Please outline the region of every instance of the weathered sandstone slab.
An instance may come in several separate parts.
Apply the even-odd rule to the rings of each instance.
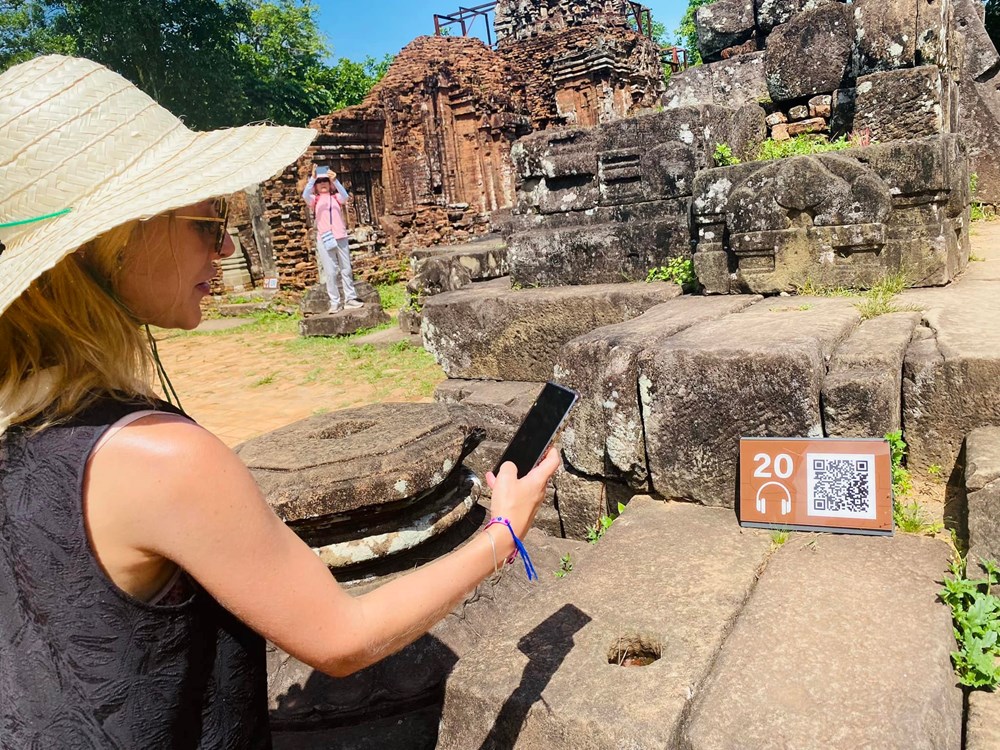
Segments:
[[[959,750],[961,746],[962,690],[956,683],[949,655],[954,648],[950,610],[936,597],[951,554],[948,545],[938,540],[902,534],[888,539],[829,535],[794,535],[773,555],[715,662],[712,673],[696,695],[679,747],[689,750],[726,749],[867,747]]]
[[[489,578],[426,635],[397,653],[347,678],[333,678],[316,671],[274,646],[268,645],[267,661],[269,709],[277,746],[297,750],[304,748],[357,748],[365,750],[432,750],[440,716],[444,682],[460,657],[477,647],[481,638],[490,638],[496,623],[504,619],[509,608],[523,605],[537,595],[540,587],[527,582],[519,560],[516,567],[507,567],[498,579]],[[563,555],[569,553],[576,562],[588,554],[588,545],[570,540],[551,538],[532,529],[524,540],[540,575],[551,581]],[[359,587],[360,594],[371,587]]]
[[[837,90],[849,75],[854,39],[853,11],[850,6],[838,2],[824,4],[817,8],[798,13],[787,22],[777,27],[768,39],[765,67],[766,80],[772,100],[779,102],[798,99]]]
[[[695,14],[695,24],[697,29],[699,46],[702,57],[707,60],[716,59],[724,49],[741,44],[751,38],[755,29],[754,8],[754,0],[716,0],[699,8]]]
[[[671,76],[662,100],[665,107],[672,108],[709,103],[724,106],[738,108],[748,104],[756,104],[769,96],[764,70],[765,52],[761,51],[693,67]]]
[[[873,73],[856,79],[854,125],[855,130],[867,129],[873,141],[881,143],[897,140],[906,140],[952,132],[950,83],[947,75],[934,65],[925,65],[914,68]]]
[[[308,337],[313,336],[340,336],[349,335],[365,329],[372,328],[389,322],[389,317],[377,302],[367,302],[363,307],[354,309],[347,308],[335,313],[320,314],[303,318],[300,322],[299,327],[300,335]]]
[[[601,554],[587,554],[564,579],[542,578],[531,602],[505,610],[503,619],[474,651],[465,652],[448,679],[438,747],[442,750],[465,750],[479,747],[613,749],[628,747],[669,747],[690,699],[710,669],[713,656],[751,587],[769,546],[766,534],[740,532],[729,512],[636,497],[595,548]],[[645,651],[659,658],[650,666],[618,666],[639,663]]]
[[[909,291],[902,296],[905,301],[925,308],[924,324],[916,330],[904,363],[903,398],[903,422],[909,450],[908,462],[911,468],[922,471],[935,464],[943,468],[945,476],[950,476],[966,435],[977,427],[1000,424],[1000,328],[993,321],[1000,321],[1000,303],[994,283],[968,278],[947,289]],[[984,264],[975,263],[969,273],[971,277]]]
[[[966,266],[969,248],[965,207],[968,201],[968,159],[959,136],[941,135],[825,154],[701,170],[696,177],[692,201],[692,223],[698,239],[694,261],[699,280],[709,293],[751,292],[762,293],[791,292],[809,283],[833,286],[867,287],[888,274],[905,273],[909,282],[917,287],[948,283]]]
[[[970,691],[968,702],[968,710],[966,724],[965,750],[991,750],[1000,746],[1000,693],[982,690]]]
[[[860,321],[860,314],[849,300],[801,297],[791,300],[780,298],[759,303],[741,313],[687,328],[650,351],[640,360],[638,381],[652,490],[665,497],[685,497],[710,505],[734,506],[736,488],[738,446],[740,436],[822,437],[821,390],[829,359]]]
[[[1000,427],[982,427],[969,432],[965,446],[966,453],[965,484],[967,494],[969,546],[968,557],[970,568],[978,571],[979,560],[992,560],[1000,563]]]
[[[639,283],[529,289],[511,289],[505,279],[501,279],[429,298],[425,304],[422,331],[425,348],[432,352],[449,377],[542,382],[549,379],[560,348],[570,339],[599,327],[636,317],[655,305],[681,295],[677,285]]]
[[[901,428],[902,365],[908,345],[921,315],[915,312],[900,312],[880,316],[862,323],[835,353],[823,384],[824,429],[828,437],[878,438]]]
[[[304,316],[323,315],[329,313],[330,301],[325,283],[317,283],[308,288],[301,301],[300,308]],[[366,304],[373,304],[381,308],[380,298],[377,290],[370,284],[364,281],[355,280],[355,289],[358,299]],[[344,300],[343,291],[341,287],[341,300]]]
[[[269,504],[283,521],[295,527],[323,526],[324,519],[335,518],[345,526],[361,523],[369,527],[379,520],[379,507],[394,508],[394,504],[414,497],[442,483],[461,461],[469,429],[455,420],[444,405],[435,404],[384,403],[313,416],[244,443],[235,449],[252,472]]]
[[[637,491],[648,488],[648,470],[638,387],[639,359],[644,353],[654,351],[672,336],[686,328],[742,310],[761,298],[750,296],[727,298],[709,298],[684,296],[658,305],[633,320],[597,329],[572,340],[560,351],[555,370],[558,381],[581,392],[581,398],[570,415],[562,442],[564,457],[576,471],[594,476],[620,477]],[[567,510],[560,499],[561,510]]]

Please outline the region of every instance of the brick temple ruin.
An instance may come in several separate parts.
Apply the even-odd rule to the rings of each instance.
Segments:
[[[364,104],[315,121],[321,133],[309,155],[261,190],[282,284],[307,285],[315,272],[297,188],[313,160],[337,169],[358,195],[351,219],[369,245],[358,266],[375,272],[412,256],[412,308],[400,321],[416,329],[449,378],[435,391],[436,411],[414,416],[411,433],[397,435],[393,408],[367,406],[349,415],[353,431],[405,443],[422,468],[420,483],[368,445],[383,491],[377,498],[344,498],[324,488],[340,475],[327,465],[363,459],[328,414],[263,439],[250,455],[276,509],[310,528],[304,536],[321,555],[335,543],[338,574],[359,558],[429,559],[467,532],[484,512],[471,487],[447,485],[460,463],[479,476],[492,467],[544,381],[554,379],[582,393],[561,439],[563,463],[527,543],[546,579],[530,588],[515,574],[488,583],[427,636],[390,660],[346,681],[328,680],[272,649],[271,715],[287,748],[309,740],[349,745],[360,737],[387,748],[574,747],[767,748],[779,740],[793,747],[960,747],[987,740],[1000,719],[1000,704],[991,693],[962,694],[951,667],[952,622],[936,595],[952,550],[941,540],[906,534],[876,541],[832,535],[780,545],[735,523],[739,437],[875,438],[901,429],[914,476],[926,478],[957,529],[981,555],[1000,557],[1000,290],[999,255],[970,263],[970,174],[979,174],[978,200],[1000,203],[1000,57],[987,36],[977,0],[715,0],[696,15],[703,64],[661,83],[656,45],[630,27],[622,2],[515,0],[497,3],[497,50],[468,38],[420,38],[407,47]],[[864,313],[855,297],[798,295],[804,285],[863,287],[898,273],[911,287],[879,315]],[[846,150],[766,161],[756,159],[761,143],[810,133],[852,137]],[[691,258],[704,294],[644,279],[651,268]],[[620,503],[628,507],[596,548],[581,542]],[[578,565],[563,582],[551,575],[571,551]],[[717,145],[725,144],[743,163],[716,166]],[[437,432],[418,429],[425,422],[450,438],[448,450],[433,447]],[[624,670],[630,652],[654,664]],[[276,474],[292,465],[307,481]],[[336,442],[347,458],[330,458]]]
[[[664,86],[658,45],[630,25],[627,0],[560,0],[547,3],[501,0],[496,6],[496,49],[473,37],[419,37],[400,52],[387,73],[362,104],[318,118],[311,124],[320,134],[304,158],[263,187],[263,198],[274,247],[275,272],[282,286],[302,288],[315,278],[316,268],[306,214],[296,194],[312,163],[329,165],[355,195],[349,211],[357,260],[355,271],[364,278],[383,279],[401,269],[411,248],[465,241],[499,228],[515,202],[515,175],[509,151],[517,139],[532,132],[571,125],[589,126],[616,120],[657,105]]]

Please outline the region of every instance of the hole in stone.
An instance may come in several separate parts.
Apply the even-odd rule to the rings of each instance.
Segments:
[[[640,635],[620,636],[612,645],[608,652],[608,664],[625,667],[636,667],[647,666],[661,658],[662,647],[658,639]]]
[[[346,420],[319,431],[319,439],[324,440],[335,440],[344,438],[372,428],[376,423],[372,420]]]

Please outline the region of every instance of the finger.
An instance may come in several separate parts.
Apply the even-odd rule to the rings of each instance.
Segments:
[[[498,480],[503,479],[506,481],[514,481],[518,479],[517,468],[515,464],[510,461],[506,461],[501,466],[497,475]]]
[[[489,488],[492,490],[496,482],[496,477],[492,471],[488,471],[485,476],[486,482]]]
[[[559,468],[561,461],[559,450],[556,446],[551,446],[547,451],[543,458],[539,463],[532,471],[533,478],[540,476],[547,480]]]

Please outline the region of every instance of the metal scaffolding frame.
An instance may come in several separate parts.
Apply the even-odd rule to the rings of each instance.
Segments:
[[[453,14],[434,14],[435,36],[445,35],[442,30],[458,23],[461,28],[462,36],[468,36],[470,30],[475,23],[477,18],[482,17],[486,28],[487,43],[492,48],[494,44],[492,36],[492,24],[489,14],[494,11],[498,2],[494,1],[468,8],[461,7]]]

